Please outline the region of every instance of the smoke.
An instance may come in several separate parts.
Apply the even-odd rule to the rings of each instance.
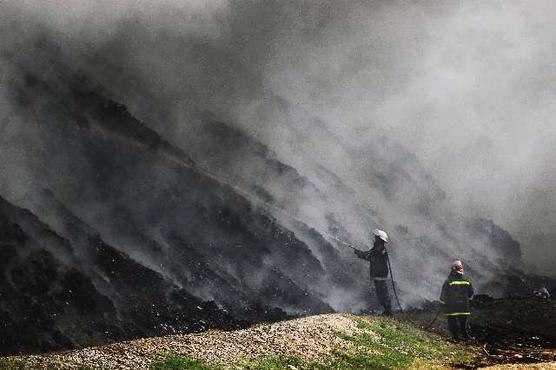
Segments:
[[[471,2],[453,9],[448,14],[424,25],[431,39],[424,48],[405,90],[401,93],[386,98],[377,113],[376,119],[403,143],[413,150],[461,210],[469,214],[486,215],[510,230],[521,243],[525,262],[529,269],[539,273],[554,274],[550,266],[554,265],[556,252],[552,246],[556,235],[551,221],[556,199],[553,192],[554,174],[552,161],[555,132],[553,121],[554,113],[554,25],[550,20],[556,9],[549,1],[526,5],[518,2]]]
[[[462,221],[468,216],[488,217],[508,228],[521,243],[529,270],[553,274],[556,251],[550,247],[556,236],[552,223],[554,204],[552,156],[556,131],[552,123],[555,34],[552,19],[555,6],[548,2],[526,4],[505,1],[452,3],[441,2],[323,1],[310,2],[256,1],[138,1],[54,2],[8,1],[1,4],[2,80],[23,78],[7,60],[16,56],[21,64],[57,84],[48,59],[63,60],[70,73],[82,74],[178,148],[196,148],[198,116],[208,114],[215,120],[225,122],[271,149],[278,160],[292,167],[320,190],[307,187],[293,199],[288,199],[289,189],[272,183],[276,179],[259,179],[297,217],[325,231],[339,223],[347,236],[360,243],[368,243],[368,230],[377,226],[391,231],[395,243],[407,249],[393,252],[401,265],[395,273],[409,287],[416,277],[429,276],[421,295],[434,298],[432,289],[446,268],[441,263],[462,255],[472,262],[475,251],[495,262],[498,256],[482,241],[466,235]],[[2,129],[12,133],[2,137],[2,156],[10,159],[2,165],[2,190],[21,197],[32,189],[34,176],[42,171],[27,163],[27,159],[40,154],[41,137],[34,136],[23,143],[26,122],[4,122]],[[238,156],[230,169],[216,169],[226,177],[241,172],[245,186],[255,181],[247,175],[257,164]],[[57,46],[57,56],[36,55],[36,45],[46,40]],[[2,114],[8,117],[14,108],[2,97]],[[188,151],[190,155],[203,162],[200,150]],[[159,179],[173,181],[161,173]]]

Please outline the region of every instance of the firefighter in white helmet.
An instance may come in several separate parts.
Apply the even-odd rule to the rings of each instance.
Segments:
[[[368,251],[355,250],[355,253],[358,257],[369,261],[370,267],[370,278],[374,285],[378,299],[384,310],[383,315],[392,316],[392,311],[391,300],[387,284],[387,280],[389,272],[388,265],[388,256],[385,244],[389,242],[388,234],[382,230],[376,229],[371,233],[374,238],[373,248]]]

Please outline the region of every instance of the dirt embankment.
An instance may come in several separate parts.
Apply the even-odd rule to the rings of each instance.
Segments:
[[[313,316],[269,324],[262,324],[246,329],[231,331],[212,330],[202,333],[148,338],[77,350],[39,355],[18,356],[9,359],[23,365],[23,369],[77,369],[81,368],[106,369],[148,369],[154,363],[171,354],[180,354],[201,360],[206,363],[220,365],[224,368],[243,368],[239,364],[277,356],[293,356],[307,362],[315,361],[319,362],[337,351],[351,351],[363,348],[364,356],[401,356],[399,361],[405,361],[403,356],[415,356],[416,361],[404,362],[407,366],[428,364],[440,368],[459,366],[467,368],[486,367],[490,369],[556,369],[556,350],[548,340],[554,335],[551,330],[553,306],[551,301],[500,300],[477,311],[472,320],[472,326],[478,339],[476,343],[451,344],[446,340],[445,321],[442,317],[429,329],[436,334],[428,333],[417,328],[424,328],[434,314],[430,312],[410,312],[391,319],[343,314],[332,314]],[[455,351],[466,353],[465,362],[449,362],[444,356]],[[345,336],[368,340],[373,346],[359,347],[361,342],[351,340]],[[538,330],[531,326],[534,322],[543,327]],[[527,321],[527,315],[533,313],[537,316]],[[424,348],[436,342],[427,352]]]
[[[356,330],[355,323],[349,316],[338,314],[307,317],[278,323],[259,325],[248,329],[233,331],[220,331],[216,330],[197,334],[164,336],[117,343],[109,345],[53,354],[23,356],[13,358],[21,361],[30,368],[46,368],[53,365],[71,369],[86,366],[93,368],[131,370],[148,369],[151,363],[170,353],[184,354],[210,362],[234,363],[247,358],[256,358],[280,355],[295,355],[312,361],[328,354],[333,347],[346,349],[352,344],[338,337],[337,332],[349,334]]]

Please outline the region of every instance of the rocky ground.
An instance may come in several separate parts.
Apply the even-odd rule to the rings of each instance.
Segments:
[[[43,355],[33,355],[12,358],[23,361],[26,368],[43,369],[54,366],[71,369],[75,369],[86,366],[96,369],[148,369],[151,363],[170,353],[184,354],[213,363],[233,363],[250,358],[257,358],[278,355],[297,355],[309,360],[314,360],[329,353],[332,348],[348,348],[351,344],[337,336],[337,332],[350,334],[356,330],[355,323],[350,317],[340,314],[332,314],[307,317],[278,323],[259,325],[248,329],[233,331],[222,331],[216,330],[198,334],[175,335],[129,341],[103,346]]]

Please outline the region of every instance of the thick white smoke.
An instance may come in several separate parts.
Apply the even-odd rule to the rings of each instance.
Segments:
[[[549,2],[526,4],[505,1],[453,3],[426,3],[350,1],[285,2],[281,1],[160,1],[75,1],[62,5],[58,2],[8,1],[0,4],[2,50],[32,54],[33,44],[43,37],[57,44],[67,64],[86,75],[129,110],[177,146],[187,148],[194,140],[189,122],[206,111],[219,120],[230,123],[273,150],[280,159],[326,190],[328,203],[321,203],[310,188],[303,199],[295,199],[299,217],[320,228],[328,228],[327,214],[331,212],[357,242],[367,242],[369,228],[380,226],[392,232],[394,241],[414,249],[397,252],[401,261],[412,266],[396,272],[402,281],[411,282],[415,274],[431,276],[425,285],[434,288],[444,267],[435,265],[451,257],[472,256],[474,249],[494,259],[494,252],[484,250],[483,244],[469,245],[460,224],[465,215],[489,216],[511,230],[523,246],[525,259],[532,271],[552,273],[556,252],[550,245],[556,238],[552,223],[555,201],[551,155],[556,132],[551,122],[554,96],[553,78],[556,35],[551,17],[556,7]],[[386,172],[392,170],[379,159],[400,156],[393,142],[416,154],[424,172],[412,173],[417,166],[407,165],[409,182],[400,181],[389,200],[370,183],[369,168]],[[423,194],[438,193],[427,173],[446,191],[447,199],[434,204],[427,220],[414,210],[425,202]],[[354,193],[337,193],[319,166],[341,179]],[[414,237],[406,240],[395,231],[398,224],[408,228]],[[23,159],[16,159],[3,173],[25,165]],[[21,188],[3,177],[3,188]],[[434,299],[436,292],[426,288],[423,295]],[[403,157],[392,161],[404,166],[410,159]],[[438,257],[434,249],[442,246],[445,255]],[[287,189],[274,189],[274,194],[287,194]],[[32,177],[32,168],[18,179]],[[367,206],[378,214],[365,216]],[[447,239],[445,227],[456,239]],[[11,156],[19,155],[12,144]]]

